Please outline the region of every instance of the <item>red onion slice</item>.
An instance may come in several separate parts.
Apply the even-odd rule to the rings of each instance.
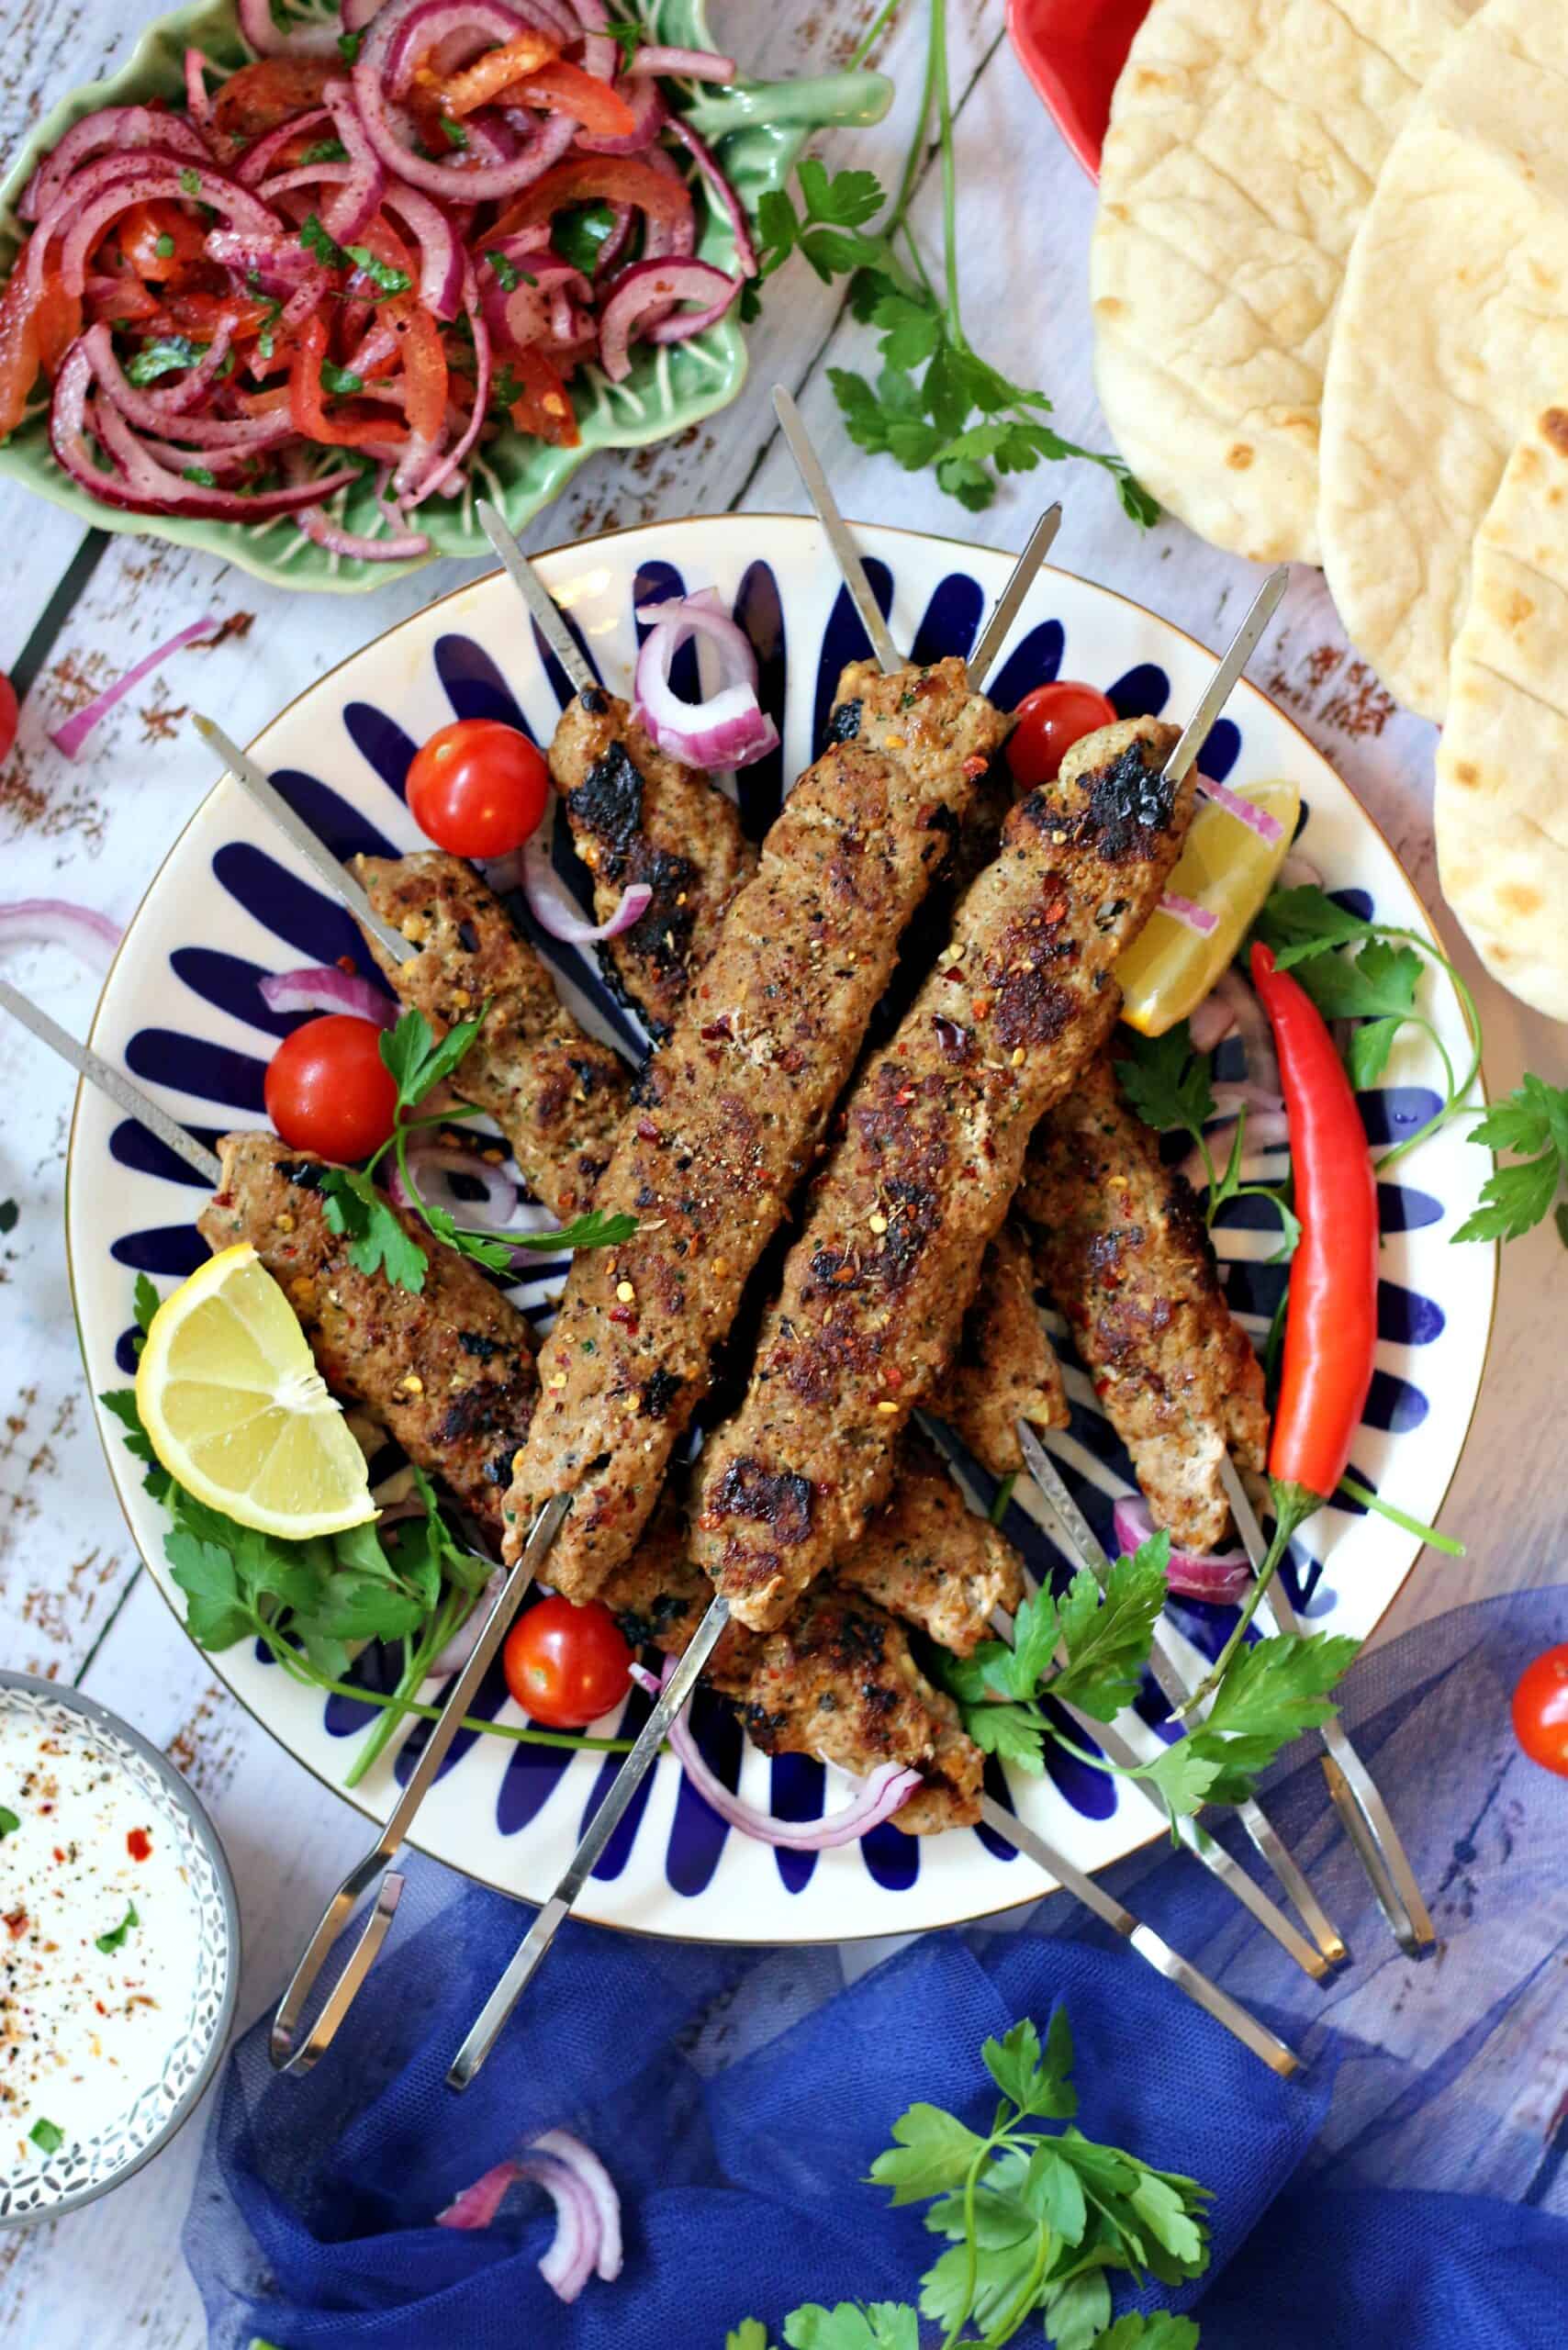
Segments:
[[[1282,1109],[1250,1112],[1247,1117],[1243,1147],[1245,1155],[1288,1147],[1290,1139],[1287,1117]],[[1210,1158],[1217,1169],[1227,1164],[1239,1120],[1232,1116],[1205,1136]],[[1179,1170],[1194,1191],[1201,1192],[1208,1182],[1208,1164],[1195,1144],[1182,1163]]]
[[[106,403],[94,411],[94,429],[120,468],[106,474],[95,462],[86,439],[88,398],[94,381],[93,363],[84,338],[70,347],[57,377],[50,407],[50,444],[55,457],[72,479],[95,498],[128,511],[178,512],[204,519],[253,522],[313,503],[356,477],[352,467],[316,483],[256,493],[210,489],[175,476],[140,446],[131,427],[117,408]]]
[[[1240,1548],[1207,1555],[1179,1548],[1173,1542],[1167,1572],[1168,1588],[1178,1595],[1227,1606],[1240,1601],[1252,1582],[1252,1569],[1246,1551]],[[1148,1505],[1140,1496],[1120,1496],[1114,1506],[1113,1520],[1116,1539],[1125,1553],[1131,1555],[1156,1532]]]
[[[186,197],[207,204],[238,228],[273,234],[281,227],[276,215],[257,197],[206,164],[157,168],[119,181],[91,202],[73,220],[65,236],[61,263],[62,280],[68,293],[80,295],[84,287],[86,257],[103,231],[119,213],[136,205],[160,200],[178,201]],[[194,174],[195,187],[184,185]]]
[[[634,924],[646,911],[654,894],[650,884],[630,884],[610,918],[595,925],[581,912],[551,863],[549,843],[553,834],[554,801],[523,849],[522,885],[528,906],[535,921],[548,935],[563,943],[582,946],[610,940]]]
[[[355,103],[372,146],[398,179],[430,193],[462,204],[513,196],[536,179],[571,147],[577,126],[570,117],[546,117],[517,157],[500,163],[444,163],[420,157],[398,130],[412,129],[398,101],[422,53],[454,31],[471,29],[486,42],[506,43],[533,24],[564,38],[559,22],[528,0],[517,9],[500,6],[498,0],[392,0],[373,21],[352,71]]]
[[[630,342],[640,332],[658,341],[683,341],[715,322],[732,305],[744,281],[699,260],[676,257],[637,261],[621,273],[603,305],[599,320],[602,367],[613,382],[622,381],[631,371]],[[697,310],[669,315],[672,304],[695,301]]]
[[[342,244],[358,235],[380,205],[386,184],[384,164],[368,138],[348,80],[330,82],[321,94],[340,141],[347,148],[351,176],[330,201],[321,218],[329,235]],[[453,311],[436,313],[449,318]]]
[[[304,968],[263,978],[258,984],[261,996],[270,1010],[279,1013],[317,1012],[351,1013],[388,1030],[395,1024],[398,1011],[383,990],[364,977],[345,973],[334,966]]]
[[[542,2187],[555,2205],[557,2222],[554,2237],[538,2265],[541,2275],[564,2303],[575,2300],[593,2273],[612,2277],[621,2269],[619,2199],[602,2167],[579,2142],[560,2132],[548,2133],[552,2144],[571,2146],[575,2159],[533,2149],[495,2165],[458,2195],[437,2217],[436,2225],[473,2231],[490,2225],[511,2185],[526,2179]],[[601,2194],[584,2176],[580,2158],[585,2156],[599,2170],[614,2210],[613,2266],[608,2264]]]
[[[235,0],[236,14],[242,37],[258,56],[331,56],[337,53],[339,22],[331,20],[301,20],[286,30],[279,28],[272,14],[271,0]]]
[[[1197,789],[1269,844],[1275,845],[1283,838],[1283,828],[1277,818],[1221,783],[1210,779],[1199,774],[1196,778]]]
[[[42,900],[29,900],[0,905],[0,946],[26,944],[60,944],[73,952],[91,970],[106,973],[124,935],[120,927],[98,911],[68,901]]]
[[[599,2242],[595,2271],[602,2281],[613,2281],[621,2272],[623,2257],[620,2198],[610,2176],[594,2151],[571,2132],[557,2129],[543,2133],[531,2143],[531,2154],[557,2161],[578,2178],[595,2205]]]
[[[1282,1091],[1278,1061],[1270,1024],[1247,979],[1233,965],[1221,974],[1213,993],[1232,1013],[1243,1047],[1245,1070],[1251,1080],[1271,1094],[1280,1095]]]
[[[308,134],[319,135],[330,119],[323,105],[287,118],[256,139],[234,167],[234,174],[241,184],[255,189],[267,177],[274,159],[294,139]]]
[[[758,264],[750,222],[745,207],[712,151],[683,117],[670,116],[667,124],[674,136],[688,149],[704,179],[713,190],[730,221],[735,246],[737,270],[746,278],[756,274]]]
[[[1234,1009],[1218,992],[1211,992],[1194,1010],[1190,1018],[1190,1033],[1193,1049],[1204,1056],[1211,1053],[1221,1041],[1234,1031],[1236,1024]]]
[[[216,617],[208,616],[187,626],[147,655],[143,659],[59,726],[50,731],[50,739],[65,756],[74,758],[103,718],[142,680],[172,655],[193,642],[214,635],[222,624]]]
[[[1299,852],[1292,850],[1282,863],[1275,886],[1286,890],[1305,886],[1323,887],[1324,877],[1320,868]]]
[[[579,132],[577,146],[581,151],[609,155],[639,154],[651,146],[670,119],[656,83],[651,77],[640,76],[633,79],[617,79],[612,85],[632,110],[636,127],[631,133],[589,135]]]
[[[709,589],[693,596],[638,609],[638,619],[653,625],[639,652],[634,676],[635,712],[659,747],[687,764],[705,768],[736,769],[753,763],[778,746],[778,732],[756,700],[756,662],[748,638]],[[704,636],[717,651],[721,671],[720,690],[699,704],[686,703],[674,690],[670,674],[676,655],[693,634]]]
[[[642,45],[634,51],[628,71],[634,75],[666,75],[722,84],[734,81],[737,71],[736,60],[706,50],[666,45]]]
[[[1211,911],[1180,891],[1166,890],[1159,900],[1159,910],[1200,935],[1209,935],[1218,927],[1218,917]]]
[[[922,1784],[919,1772],[890,1762],[880,1765],[860,1783],[850,1804],[813,1823],[785,1823],[745,1802],[712,1774],[693,1738],[684,1710],[668,1725],[667,1740],[690,1783],[725,1822],[754,1840],[790,1851],[822,1851],[855,1841],[894,1814]],[[631,1667],[632,1675],[647,1693],[657,1695],[672,1673],[677,1659],[667,1658],[660,1679],[637,1663]]]
[[[104,108],[84,118],[70,129],[38,169],[17,206],[23,218],[40,220],[57,203],[75,173],[89,158],[109,151],[149,150],[210,164],[210,153],[195,127],[178,117],[147,105]]]
[[[432,1681],[445,1680],[462,1670],[472,1655],[490,1610],[506,1580],[506,1570],[498,1567],[474,1599],[468,1614],[426,1668],[426,1678]],[[384,1509],[377,1525],[385,1529],[389,1516]]]
[[[499,1166],[490,1165],[473,1151],[430,1142],[415,1142],[409,1146],[408,1158],[412,1180],[426,1201],[447,1210],[465,1227],[502,1233],[517,1227],[517,1186]],[[461,1199],[446,1180],[454,1173],[466,1176],[485,1186],[485,1198],[477,1202]],[[406,1209],[415,1205],[395,1161],[388,1169],[388,1192],[396,1204]]]
[[[188,115],[194,123],[205,129],[210,119],[210,99],[206,86],[205,73],[207,62],[201,50],[193,46],[185,48],[183,62],[183,70]]]

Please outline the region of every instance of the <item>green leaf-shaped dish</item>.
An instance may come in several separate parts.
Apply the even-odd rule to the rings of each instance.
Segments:
[[[554,499],[577,467],[598,449],[646,445],[680,432],[733,400],[745,378],[745,339],[734,312],[689,342],[641,351],[626,381],[613,386],[596,366],[582,371],[575,386],[581,434],[578,447],[559,450],[505,429],[485,445],[473,475],[517,531]],[[39,410],[0,445],[0,470],[101,529],[151,535],[207,551],[280,587],[345,592],[375,588],[419,566],[337,557],[304,539],[287,518],[257,527],[126,513],[96,502],[69,479],[50,453],[46,412]],[[892,95],[885,76],[855,72],[781,83],[700,88],[687,108],[694,126],[717,148],[724,171],[753,214],[763,193],[781,186],[805,139],[821,127],[873,123],[886,112]],[[161,98],[184,105],[184,51],[192,45],[229,72],[248,61],[230,0],[198,0],[153,21],[119,73],[63,99],[17,151],[0,188],[0,266],[8,272],[22,235],[14,206],[39,162],[76,121],[101,106]],[[474,518],[472,489],[457,499],[432,499],[419,515],[437,554],[458,556],[486,555],[489,548]],[[703,0],[647,0],[643,11],[652,40],[683,47],[714,49]],[[734,241],[728,224],[703,202],[699,253],[723,267],[734,266]],[[374,532],[379,519],[370,482],[352,488],[341,511],[348,529]]]

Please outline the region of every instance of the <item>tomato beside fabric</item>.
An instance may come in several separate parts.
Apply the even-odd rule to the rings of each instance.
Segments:
[[[1547,1651],[1528,1666],[1517,1684],[1512,1700],[1513,1728],[1520,1748],[1531,1761],[1555,1774],[1568,1778],[1568,1642]]]
[[[473,857],[499,856],[521,847],[539,826],[549,793],[549,775],[543,757],[526,734],[498,721],[476,719],[454,722],[441,729],[419,749],[409,767],[407,792],[409,810],[429,839],[451,854]]]
[[[535,1720],[556,1728],[583,1728],[612,1710],[628,1695],[633,1653],[610,1610],[595,1601],[578,1606],[557,1595],[537,1603],[512,1628],[503,1649],[503,1669],[510,1696]]]
[[[7,757],[14,744],[18,728],[19,715],[17,696],[9,677],[0,672],[0,762]]]
[[[1024,790],[1055,780],[1066,752],[1082,736],[1115,721],[1117,712],[1105,695],[1086,684],[1070,680],[1052,680],[1035,688],[1017,704],[1016,723],[1007,744],[1008,765],[1014,781]]]
[[[274,1055],[263,1081],[266,1113],[278,1135],[289,1147],[331,1161],[348,1163],[366,1158],[389,1137],[396,1121],[398,1089],[380,1055],[382,1030],[370,1021],[345,1013],[330,1013],[310,1020],[286,1038]]]

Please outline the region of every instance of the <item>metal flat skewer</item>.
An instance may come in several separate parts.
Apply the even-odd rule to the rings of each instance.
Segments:
[[[483,2065],[516,2004],[541,1964],[666,1735],[670,1724],[688,1702],[700,1673],[729,1620],[729,1604],[721,1596],[711,1603],[691,1642],[682,1654],[550,1898],[543,1908],[454,2057],[446,2077],[448,2086],[457,2091],[467,2087]]]
[[[1057,501],[1040,516],[969,656],[969,666],[971,684],[977,688],[991,667],[1022,604],[1060,528],[1062,506]]]
[[[1182,1821],[1177,1831],[1185,1844],[1214,1873],[1314,1979],[1320,1980],[1349,1956],[1345,1942],[1323,1909],[1302,1870],[1255,1798],[1236,1807],[1246,1832],[1309,1929],[1316,1947],[1305,1942],[1221,1845],[1194,1821]],[[1028,1471],[1059,1522],[1069,1550],[1076,1554],[1103,1587],[1111,1572],[1111,1562],[1035,1430],[1021,1420],[1017,1429]],[[1179,1707],[1191,1693],[1174,1656],[1168,1628],[1161,1623],[1156,1625],[1149,1669],[1162,1695],[1172,1707]],[[1111,1752],[1103,1725],[1091,1724],[1092,1735]],[[1125,1762],[1128,1757],[1113,1753],[1111,1759]]]
[[[840,575],[868,635],[876,659],[884,674],[891,674],[908,666],[894,643],[862,563],[792,397],[781,385],[774,388],[773,403],[782,432],[817,516],[829,541]]]
[[[542,1509],[521,1554],[492,1605],[474,1649],[447,1697],[408,1785],[374,1845],[344,1877],[329,1902],[275,2009],[269,2035],[269,2055],[275,2070],[300,2075],[309,2070],[334,2039],[385,1940],[405,1881],[389,1864],[402,1845],[522,1598],[555,1539],[571,1503],[559,1495]],[[355,1947],[302,2042],[298,2036],[303,2012],[334,1943],[363,1897],[379,1877],[376,1897]]]
[[[1326,1749],[1323,1764],[1329,1793],[1369,1880],[1378,1905],[1400,1944],[1412,1956],[1435,1946],[1437,1932],[1406,1853],[1380,1792],[1336,1715],[1319,1730]],[[1261,1567],[1268,1547],[1249,1494],[1233,1462],[1226,1456],[1219,1470],[1241,1539],[1255,1570]],[[1279,1631],[1298,1635],[1302,1627],[1277,1573],[1260,1606]]]
[[[386,952],[397,962],[408,960],[420,950],[377,913],[363,888],[283,798],[265,772],[209,718],[193,712],[192,722],[222,760],[252,801],[260,807],[323,884],[341,899],[354,920],[372,934]]]
[[[1289,567],[1282,564],[1268,575],[1229,644],[1198,705],[1171,752],[1163,771],[1165,780],[1175,783],[1182,781],[1193,763],[1277,608],[1289,583]]]
[[[583,696],[599,690],[599,684],[557,607],[497,508],[483,498],[476,499],[476,513],[498,557],[519,591],[540,631],[577,694]]]
[[[991,1830],[1023,1852],[1079,1901],[1129,1942],[1140,1956],[1227,2030],[1282,2078],[1288,2078],[1300,2069],[1300,2060],[1289,2047],[1193,1964],[1181,1956],[1159,1935],[994,1798],[983,1794],[980,1801],[982,1818]]]
[[[82,1046],[48,1015],[7,982],[0,979],[0,1005],[126,1114],[137,1121],[214,1187],[221,1182],[222,1169],[216,1155],[193,1138],[184,1127],[124,1075],[86,1046]]]

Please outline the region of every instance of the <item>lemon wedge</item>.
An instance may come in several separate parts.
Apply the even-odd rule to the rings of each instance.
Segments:
[[[282,1289],[246,1242],[218,1253],[162,1304],[151,1324],[138,1367],[135,1393],[140,1416],[159,1461],[188,1493],[246,1527],[292,1540],[337,1532],[375,1517],[364,1457],[315,1367],[307,1338]]]
[[[1214,929],[1200,933],[1169,912],[1159,910],[1117,961],[1115,974],[1124,992],[1122,1017],[1140,1034],[1159,1036],[1193,1013],[1233,959],[1244,935],[1272,887],[1294,838],[1300,810],[1299,789],[1287,780],[1271,780],[1247,786],[1246,798],[1279,822],[1279,837],[1271,842],[1215,801],[1202,800],[1193,820],[1183,850],[1168,885],[1169,891],[1196,902],[1215,918]]]

